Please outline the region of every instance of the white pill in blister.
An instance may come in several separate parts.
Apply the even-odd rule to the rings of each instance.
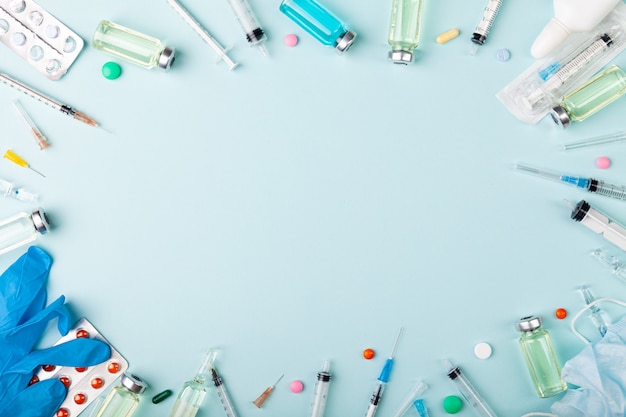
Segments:
[[[4,34],[8,32],[10,26],[8,21],[4,19],[0,19],[0,34]]]
[[[46,37],[47,36],[51,38],[55,38],[59,36],[60,29],[58,26],[54,25],[48,25],[45,30]]]
[[[26,38],[25,34],[20,32],[17,32],[11,35],[11,43],[14,45],[19,46],[23,46],[26,42]]]
[[[12,11],[18,13],[23,12],[26,7],[25,1],[23,0],[11,0],[11,1],[9,6]]]
[[[490,357],[492,353],[492,349],[490,345],[486,342],[482,342],[475,345],[474,350],[475,355],[480,359],[486,359]]]
[[[46,66],[46,72],[52,75],[56,74],[59,70],[61,66],[61,64],[58,60],[54,59],[51,59]]]
[[[66,38],[65,43],[63,49],[64,52],[69,53],[73,52],[76,48],[77,44],[75,39],[70,36]]]
[[[44,17],[42,13],[38,11],[33,11],[29,14],[29,18],[32,23],[37,26],[39,26],[42,24]]]
[[[43,58],[44,54],[44,52],[43,48],[38,45],[34,45],[29,51],[29,55],[32,60],[37,61],[38,61]]]

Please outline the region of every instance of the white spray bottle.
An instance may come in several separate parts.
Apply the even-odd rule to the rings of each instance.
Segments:
[[[554,16],[541,32],[531,47],[531,53],[534,58],[541,58],[547,55],[557,47],[573,32],[583,32],[590,31],[602,21],[606,15],[612,11],[623,0],[554,0]]]

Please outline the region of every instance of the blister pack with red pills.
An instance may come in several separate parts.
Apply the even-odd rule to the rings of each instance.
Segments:
[[[87,407],[91,402],[97,398],[123,374],[128,369],[128,363],[121,355],[96,329],[87,319],[81,318],[70,330],[67,335],[58,340],[55,345],[69,341],[76,338],[89,338],[98,340],[108,344],[111,350],[111,355],[108,360],[95,366],[83,368],[65,367],[49,365],[43,365],[37,369],[31,381],[32,384],[45,379],[58,378],[68,389],[68,393],[64,401],[54,417],[75,417]]]

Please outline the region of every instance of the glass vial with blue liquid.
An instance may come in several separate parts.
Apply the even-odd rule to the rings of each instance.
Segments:
[[[561,377],[561,368],[555,352],[548,332],[540,326],[543,322],[541,317],[537,316],[528,316],[519,320],[516,324],[516,329],[522,333],[519,341],[525,360],[533,381],[538,396],[544,398],[554,396],[566,390],[567,386]]]
[[[391,50],[388,55],[389,60],[396,64],[407,64],[413,62],[414,57],[413,52],[418,45],[420,32],[421,20],[422,0],[393,0],[388,40]]]
[[[335,47],[336,51],[341,54],[349,49],[353,43],[356,37],[356,33],[347,29],[343,22],[336,17],[324,7],[314,0],[282,0],[279,10],[297,24],[303,29],[324,45]]]
[[[199,409],[203,402],[207,392],[207,382],[212,378],[211,371],[217,352],[215,351],[208,351],[201,365],[194,378],[184,384],[168,417],[195,417]]]
[[[139,403],[139,395],[145,391],[147,385],[142,379],[135,375],[131,374],[123,374],[121,378],[121,383],[112,389],[97,411],[94,417],[130,417],[135,411]]]

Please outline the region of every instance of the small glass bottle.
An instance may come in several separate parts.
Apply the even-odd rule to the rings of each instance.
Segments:
[[[279,10],[310,34],[322,44],[335,47],[337,52],[341,54],[349,49],[356,37],[356,33],[348,30],[343,23],[330,12],[314,0],[282,0]]]
[[[206,395],[207,389],[206,382],[211,379],[211,371],[217,352],[211,349],[206,355],[201,365],[194,378],[184,384],[168,417],[195,417]]]
[[[529,316],[521,319],[516,324],[516,329],[522,333],[519,341],[525,359],[538,395],[543,398],[554,396],[566,390],[567,386],[561,377],[561,369],[549,335],[547,331],[541,327],[542,323],[542,318],[538,316]]]
[[[41,234],[45,234],[50,229],[47,216],[42,208],[36,208],[30,214],[22,212],[8,218],[0,220],[0,255],[33,241]]]
[[[148,36],[133,30],[108,21],[103,20],[99,24],[93,37],[92,44],[95,48],[148,69],[155,67],[165,71],[169,70],[175,59],[175,50],[162,44],[158,39]]]
[[[552,109],[551,115],[555,123],[565,128],[573,121],[582,121],[606,106],[626,93],[626,73],[616,65],[612,65],[608,69],[594,77],[584,84],[563,97],[560,104]]]
[[[418,46],[421,22],[421,18],[422,0],[393,0],[391,17],[388,40],[391,50],[388,55],[389,60],[396,64],[407,64],[413,62],[413,51]]]
[[[113,388],[102,403],[94,417],[130,417],[134,412],[139,402],[139,394],[143,393],[148,386],[142,379],[135,375],[131,374],[123,374],[121,378],[121,384]]]

